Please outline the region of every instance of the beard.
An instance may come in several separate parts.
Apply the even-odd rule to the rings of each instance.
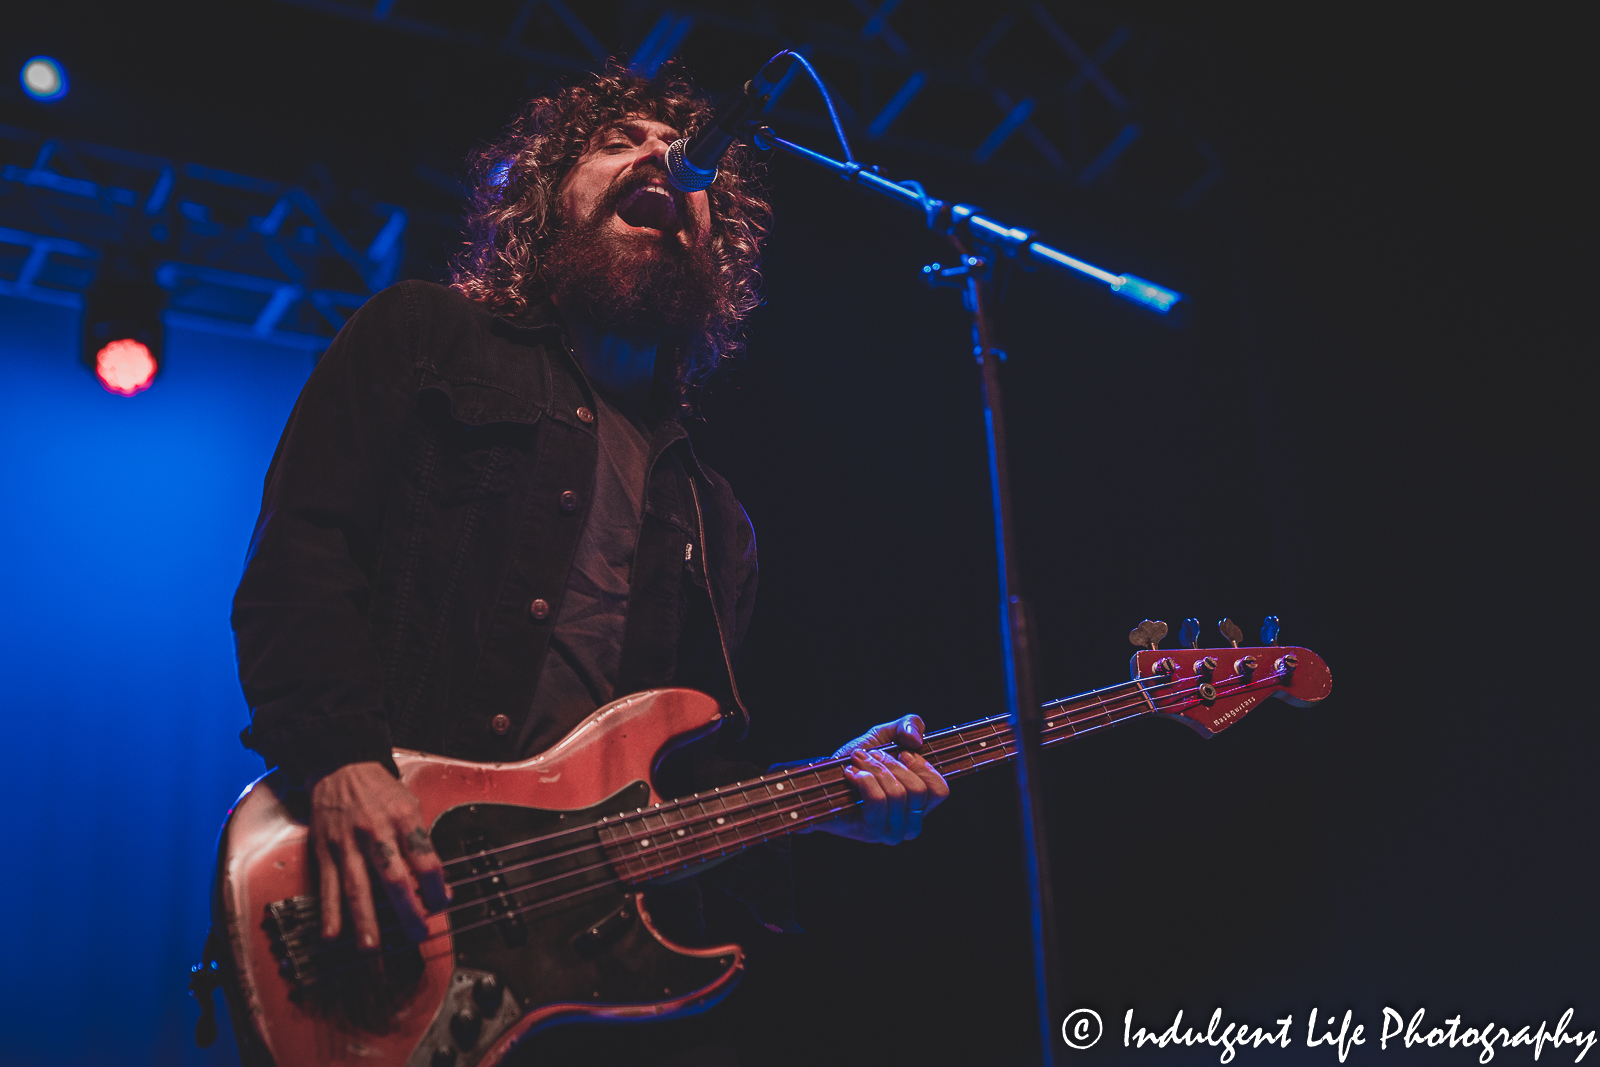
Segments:
[[[676,233],[651,234],[618,231],[609,225],[622,198],[649,181],[649,174],[636,174],[613,185],[586,218],[562,222],[544,257],[544,274],[552,296],[563,311],[584,315],[605,331],[640,340],[663,338],[680,341],[703,333],[727,304],[712,257],[704,243],[685,244]]]

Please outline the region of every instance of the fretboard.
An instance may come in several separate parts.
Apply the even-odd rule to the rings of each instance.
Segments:
[[[834,818],[859,803],[858,793],[842,774],[849,757],[820,760],[675,800],[607,817],[600,825],[600,838],[619,875],[633,883],[658,879]],[[1156,711],[1141,681],[1135,681],[1047,703],[1044,708],[1041,742],[1046,746],[1067,741]],[[1016,741],[1007,716],[1002,715],[942,730],[925,737],[921,753],[948,781],[1014,758]]]

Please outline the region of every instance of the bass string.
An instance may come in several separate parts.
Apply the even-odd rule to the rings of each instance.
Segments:
[[[1041,743],[1054,743],[1120,723],[1140,714],[1147,714],[1151,710],[1142,702],[1133,705],[1107,706],[1101,700],[1100,707],[1092,711],[1081,709],[1075,713],[1067,713],[1063,721],[1051,725],[1048,718],[1041,732]],[[950,752],[959,747],[968,750],[946,763],[952,763],[962,759],[974,759],[974,766],[966,768],[953,768],[955,773],[968,773],[996,760],[1011,758],[1015,740],[1009,731],[1003,735],[1005,739],[994,750],[984,749],[985,754],[991,751],[998,753],[991,759],[980,759],[970,750],[974,740],[962,739],[954,745],[933,749],[932,755],[936,756]],[[673,828],[666,825],[657,830],[651,830],[646,822],[642,832],[631,832],[612,839],[610,844],[643,842]],[[722,830],[711,829],[698,833],[698,837],[713,836],[731,832],[735,827],[797,810],[792,807],[773,809],[744,822]],[[777,803],[770,796],[731,807],[724,807],[723,813],[748,811],[757,807]],[[654,808],[626,817],[621,825],[637,823],[645,820],[650,816],[663,814],[666,809]],[[793,792],[790,796],[798,796],[821,787],[832,789],[839,785],[837,780],[822,781]],[[1106,723],[1092,723],[1088,721],[1131,709],[1139,707],[1135,715],[1112,719]],[[1186,697],[1199,692],[1199,685],[1191,689],[1179,690],[1173,693],[1160,695],[1163,700]],[[969,728],[955,728],[929,736],[928,741],[947,738],[954,734],[968,732]],[[1228,690],[1231,695],[1265,684],[1265,680],[1259,683],[1246,683]],[[979,726],[996,724],[1005,717],[996,717],[972,725]],[[669,838],[668,845],[677,846],[684,842]],[[762,782],[743,790],[747,792],[770,782]],[[710,814],[702,812],[701,818],[712,818]],[[929,763],[939,764],[938,760],[930,758]],[[996,728],[990,736],[1000,735]],[[657,846],[662,852],[666,846]],[[1224,679],[1225,684],[1233,679]]]
[[[694,803],[705,803],[726,794],[722,791],[731,792],[760,784],[773,784],[777,782],[787,782],[790,778],[815,771],[844,765],[850,761],[850,756],[816,761],[782,771],[770,777],[762,776],[754,782],[736,782],[711,792],[705,798],[696,793],[690,797],[683,797],[668,801],[657,808],[650,808],[650,814],[666,814]],[[478,853],[478,856],[491,856],[502,851],[545,843],[575,833],[580,833],[588,827],[574,827],[570,830],[563,830],[522,841],[517,841]],[[1142,692],[1146,678],[1134,678],[1102,689],[1091,689],[1090,693],[1084,693],[1049,702],[1042,707],[1058,707],[1069,704],[1077,704],[1101,693],[1109,693],[1114,689],[1122,689],[1138,685]],[[984,726],[996,725],[1006,720],[1005,714],[948,727],[927,736],[925,741],[931,742]]]
[[[802,818],[780,823],[779,828],[747,836],[739,831],[760,821],[800,811],[818,802],[816,798],[796,805],[758,814],[726,828],[701,831],[695,837],[703,837],[740,832],[732,851],[740,851],[752,844],[789,834],[799,828],[831,817],[858,804],[853,788],[841,780],[820,782],[804,790],[797,790],[792,796],[823,789],[822,801],[845,801],[820,812],[808,812]],[[460,933],[565,901],[576,895],[621,884],[632,884],[671,873],[674,864],[648,863],[645,879],[616,877],[584,886],[555,897],[549,897],[456,929],[450,933]],[[507,889],[506,894],[513,895],[548,886],[573,877],[612,867],[613,861],[602,858],[599,862],[554,874],[544,879],[525,883]],[[1046,729],[1055,736],[1043,739],[1045,743],[1051,743],[1112,726],[1149,713],[1147,708],[1141,705],[1136,713],[1074,730],[1074,723],[1062,723]],[[984,766],[1012,758],[1008,748],[1015,741],[1007,741],[985,752],[986,760],[973,757],[973,765],[958,772],[970,773]],[[492,874],[500,874],[541,865],[555,858],[547,855],[513,867],[506,867]],[[482,898],[449,906],[438,914],[451,914],[484,905]],[[562,855],[569,856],[604,849],[605,843],[597,842]],[[338,945],[329,945],[312,951],[317,956],[336,949]],[[696,864],[714,858],[709,850],[695,858]],[[398,924],[381,927],[382,933],[393,933],[399,930]],[[476,876],[453,883],[452,887],[488,876]],[[436,934],[416,943],[420,945],[446,935]],[[386,901],[380,910],[393,914],[393,906]],[[739,810],[747,810],[757,805],[750,804]],[[723,849],[717,855],[726,855],[729,850]],[[651,851],[665,851],[658,846]],[[684,863],[684,870],[693,864]],[[1094,715],[1108,714],[1109,710]]]
[[[598,848],[636,843],[649,849],[649,853],[635,853],[620,858],[627,863],[651,855],[664,856],[669,848],[677,853],[673,862],[645,864],[647,873],[661,867],[661,874],[671,873],[678,860],[683,860],[683,847],[707,838],[713,839],[718,848],[694,854],[691,862],[703,862],[729,852],[721,847],[723,834],[739,834],[731,844],[736,852],[746,845],[784,835],[812,821],[811,814],[783,823],[783,815],[797,815],[818,800],[812,799],[785,807],[773,806],[779,802],[768,797],[721,809],[721,817],[736,816],[733,823],[721,827],[709,824],[712,814],[703,812],[699,817],[708,824],[690,836],[677,836],[694,825],[694,821],[676,827],[665,825],[652,831],[647,823],[641,832],[623,834],[605,842],[598,841],[562,853],[542,855],[523,862],[451,882],[452,888],[504,874],[539,866],[557,859],[568,858]],[[1139,703],[1104,707],[1089,713],[1080,713],[1054,725],[1047,725],[1041,732],[1041,744],[1053,744],[1117,725],[1150,712],[1146,705]],[[932,752],[937,755],[963,748],[968,750],[955,759],[971,759],[969,767],[950,768],[950,773],[957,775],[971,774],[985,765],[1013,758],[1014,738],[1008,734],[1001,743],[980,753],[971,752],[971,741],[965,740]],[[816,783],[790,792],[790,798],[798,798],[822,789],[824,800],[853,794],[853,788],[839,779],[819,779]],[[587,873],[612,862],[607,860],[601,863],[560,873],[542,881],[517,886],[519,892],[578,874]],[[628,817],[627,822],[634,823],[661,812],[653,808],[641,814]],[[777,829],[760,830],[761,821],[774,818],[780,819]],[[650,846],[647,842],[665,833],[670,834],[665,845]],[[1163,695],[1163,699],[1187,696],[1197,688]],[[754,824],[759,831],[754,835],[746,836],[741,830]],[[750,818],[738,819],[736,815],[764,807]],[[928,739],[949,737],[952,731],[942,731]],[[1132,715],[1112,716],[1137,707]],[[1103,716],[1108,717],[1106,722],[1089,722]],[[1245,692],[1245,686],[1232,691]],[[984,720],[980,725],[988,724],[994,720]],[[1252,688],[1266,683],[1255,683]]]
[[[600,852],[602,857],[598,862],[555,873],[545,878],[506,888],[505,895],[514,895],[545,887],[564,880],[613,866],[613,861],[603,857],[607,842],[595,840],[582,847],[555,854],[546,854],[524,862],[449,883],[452,889],[488,878],[546,865],[557,859],[574,857],[587,852]],[[782,812],[766,812],[749,819],[737,820],[730,826],[698,831],[694,838],[683,838],[683,844],[705,837],[737,833],[739,838],[729,843],[737,851],[764,838],[759,836],[751,838],[742,833],[744,828],[765,818],[780,816],[790,810],[784,808]],[[796,812],[815,803],[844,797],[854,791],[841,779],[837,781],[821,781],[810,787],[791,793],[793,798],[822,789],[824,796],[807,800],[793,807]],[[818,813],[812,813],[784,825],[785,834],[854,805],[853,798],[849,804]],[[486,901],[480,898],[449,905],[436,914],[449,915],[484,905]],[[583,887],[581,891],[608,887],[629,880],[620,877]],[[389,915],[396,914],[391,902],[384,901],[378,909]],[[380,932],[386,934],[397,932],[400,928],[398,924],[380,926]],[[563,901],[566,895],[536,902],[535,907]],[[700,863],[714,857],[709,850],[700,857]],[[752,804],[740,809],[726,809],[731,812],[756,807]],[[330,950],[338,946],[327,946],[317,952]],[[509,914],[523,914],[521,908]],[[510,916],[502,914],[496,921]],[[650,864],[648,870],[659,864]]]
[[[789,782],[774,778],[728,787],[728,792],[717,794],[713,799],[722,800],[724,805],[720,810],[707,812],[704,808],[705,800],[692,800],[688,803],[699,803],[702,809],[698,815],[691,815],[679,826],[664,826],[657,830],[650,830],[647,817],[658,816],[663,818],[686,805],[678,804],[654,807],[624,818],[618,825],[645,822],[644,831],[636,833],[630,832],[608,843],[632,843],[666,833],[683,830],[701,821],[708,823],[714,818],[724,818],[775,802],[775,798],[767,797],[727,805],[726,797],[733,796],[743,798],[755,790],[764,786],[779,789]],[[594,843],[587,843],[563,852],[545,854],[519,863],[473,874],[448,883],[452,887],[471,884],[546,862],[572,857],[596,847]],[[707,837],[717,838],[751,822],[747,820],[720,829],[712,826],[689,837],[679,832],[666,842],[681,854],[682,846]],[[1047,731],[1086,732],[1081,725],[1087,718],[1095,718],[1125,709],[1121,707],[1104,707],[1087,714],[1081,714],[1075,719],[1046,727]],[[447,865],[474,862],[514,848],[527,847],[561,835],[550,835],[545,838],[515,843],[449,861]],[[846,758],[796,769],[786,777],[790,781],[802,774],[825,770],[832,766],[841,766],[850,761]],[[937,757],[960,748],[970,749],[975,740],[958,740],[956,744],[924,753],[924,758]],[[824,780],[790,791],[790,797],[800,796],[820,788],[832,788],[838,780]],[[928,737],[930,743],[950,737],[954,733],[968,733],[972,726],[939,732]],[[787,808],[767,812],[756,819],[771,817],[775,814],[785,814],[796,809]],[[570,834],[592,829],[594,824],[561,833]],[[955,759],[975,758],[976,754],[968,751]],[[994,751],[1005,752],[1006,741],[1001,743]],[[974,726],[991,725],[995,720],[984,720]],[[939,759],[932,758],[928,761],[938,766]],[[963,773],[974,768],[966,768],[957,773]],[[978,766],[992,761],[981,760]]]
[[[1082,704],[1101,694],[1136,686],[1142,687],[1148,679],[1135,677],[1126,682],[1118,683],[1072,696],[1047,701],[1040,706],[1044,709],[1051,709]],[[992,718],[1005,718],[1005,716],[997,716],[982,721],[992,721]],[[959,726],[955,729],[963,728]]]
[[[446,937],[453,937],[572,900],[585,894],[609,889],[620,884],[636,884],[623,877],[613,877],[572,889],[553,897],[548,897],[432,935],[415,944],[418,948]],[[852,790],[841,781],[823,784],[835,792],[824,799],[841,799],[845,801],[823,811],[808,814],[801,821],[783,826],[782,837],[800,826],[823,821],[852,808],[859,802]],[[507,891],[511,895],[546,886],[574,876],[614,866],[608,859],[581,869],[563,872],[539,882],[525,883]],[[1122,723],[1149,713],[1142,705],[1139,711],[1079,732],[1084,733]],[[990,763],[1001,762],[1011,757],[998,745],[995,754],[988,759],[976,762],[969,772]],[[1072,738],[1071,723],[1063,723],[1049,729],[1059,735],[1049,740],[1058,741]],[[487,903],[482,899],[448,907],[444,913],[452,913]],[[362,965],[358,961],[330,972],[330,975]],[[408,949],[401,947],[370,958],[382,958]],[[336,946],[330,945],[313,953],[319,955],[333,950]],[[394,933],[399,927],[385,927],[383,932]]]
[[[845,799],[845,803],[817,813],[807,813],[803,818],[780,824],[780,829],[762,832],[748,838],[741,833],[735,844],[734,851],[740,851],[745,847],[772,838],[786,835],[803,826],[827,819],[856,805],[860,801],[852,796],[854,790],[840,781],[822,781],[790,795],[797,796],[820,789],[824,791],[823,800]],[[559,896],[546,898],[444,933],[432,935],[415,944],[419,946],[446,936],[462,933],[560,903],[584,893],[606,889],[618,884],[636,884],[641,880],[615,877],[575,889]],[[1069,715],[1066,721],[1045,728],[1041,734],[1056,734],[1052,737],[1041,737],[1041,743],[1047,744],[1070,739],[1101,729],[1108,728],[1150,713],[1148,706],[1136,705],[1141,709],[1132,714],[1079,728],[1084,721],[1123,710],[1129,706],[1114,708],[1102,707],[1087,714],[1080,713],[1074,718]],[[540,881],[525,883],[508,890],[509,894],[521,893],[576,876],[612,866],[612,861],[603,859],[599,863],[558,873]],[[738,831],[753,823],[759,825],[760,821],[803,809],[817,801],[806,801],[799,805],[759,814],[725,829],[702,830],[696,837],[714,836]],[[956,774],[972,773],[983,766],[1011,758],[1009,747],[1015,744],[1014,738],[997,745],[989,759],[975,759],[971,767],[954,769]],[[930,740],[968,731],[973,726],[989,725],[1005,718],[1000,716],[963,727],[954,728],[929,736]],[[1277,674],[1229,690],[1230,695],[1276,683]],[[438,914],[450,914],[483,904],[482,899],[449,906]],[[557,857],[544,856],[520,865],[492,873],[497,874],[539,865]],[[1163,701],[1199,692],[1199,685],[1193,688],[1160,695]],[[797,769],[798,774],[832,765],[841,765],[846,760],[838,760]],[[574,850],[563,855],[569,856],[597,848],[604,851],[605,843],[596,842],[583,849]],[[724,811],[744,811],[772,801],[763,800]],[[493,875],[483,875],[451,884],[460,885]],[[714,857],[708,852],[699,856],[695,862],[704,862]],[[334,949],[337,945],[330,945],[314,951],[318,955]],[[661,874],[672,873],[672,863],[662,866]],[[385,926],[383,932],[394,933],[399,927]],[[634,841],[643,835],[633,835],[618,840]],[[650,864],[645,867],[647,876],[658,864]],[[652,851],[660,852],[665,850],[657,845]],[[728,850],[720,850],[718,855],[726,855]],[[391,904],[383,910],[393,911]],[[970,753],[960,758],[972,758]],[[650,814],[655,814],[657,809],[651,809]],[[685,870],[691,864],[684,863]],[[1134,685],[1143,680],[1136,679]]]
[[[701,807],[699,814],[690,814],[680,828],[686,828],[700,822],[710,824],[713,819],[734,815],[771,802],[772,798],[744,800],[754,789],[765,785],[778,790],[803,774],[824,772],[831,767],[842,767],[849,759],[811,764],[784,775],[784,780],[771,779],[728,786],[728,791],[709,798],[692,799],[685,803],[664,804],[623,818],[616,825],[646,820],[650,816],[666,818],[692,803]],[[570,857],[596,847],[598,843],[587,843],[580,847],[557,853],[541,855],[526,861],[449,882],[452,888],[552,860]],[[451,865],[474,861],[513,849],[527,847],[547,841],[549,837],[500,846],[495,849],[449,861]],[[730,833],[743,823],[735,822],[731,827],[698,831],[693,838],[674,839],[671,843],[680,846],[704,836]],[[788,796],[797,797],[838,783],[832,779],[820,779],[810,785],[791,789]],[[647,823],[643,834],[626,834],[621,840],[629,842],[668,830],[650,831]],[[723,807],[714,811],[706,810],[705,805],[711,800],[722,801]],[[594,829],[597,824],[589,824],[565,834]],[[956,746],[944,749],[934,749],[931,755],[952,751]],[[740,798],[738,803],[728,805],[728,798]],[[928,738],[932,742],[939,734]]]
[[[796,826],[809,824],[813,819],[811,813],[784,823],[782,815],[798,815],[817,800],[809,800],[797,805],[774,808],[733,824],[725,829],[708,829],[681,840],[685,842],[709,836],[714,837],[753,825],[757,832],[751,835],[742,835],[733,843],[736,851],[747,845],[789,835]],[[1049,728],[1046,732],[1057,735],[1041,738],[1042,743],[1049,744],[1072,739],[1097,730],[1114,726],[1149,713],[1148,709],[1142,707],[1132,714],[1075,729],[1071,723]],[[976,754],[960,757],[973,760],[970,766],[951,770],[953,775],[971,773],[987,765],[1008,760],[1014,755],[1010,749],[1015,740],[1007,740],[993,748],[984,750],[981,758]],[[858,802],[854,789],[838,779],[819,783],[807,790],[796,791],[795,796],[821,787],[826,791],[821,800],[832,800],[838,797],[849,797],[848,808]],[[635,841],[658,855],[665,854],[666,847],[646,844],[656,833],[614,839],[607,844],[631,843]],[[674,861],[666,863],[647,863],[645,880],[673,873]],[[702,862],[716,857],[708,850],[692,857],[693,862]],[[777,818],[777,825],[771,829],[762,829],[762,821]],[[749,810],[774,801],[762,801],[746,805],[743,810]],[[622,859],[624,863],[647,854],[642,852]],[[668,846],[679,846],[679,840],[669,839]],[[832,807],[826,815],[845,809]],[[726,855],[728,850],[718,850],[717,855]],[[684,862],[683,869],[692,865]],[[682,859],[681,848],[677,859]]]
[[[1160,713],[1162,709],[1155,707],[1145,686],[1151,679],[1139,678],[1114,686],[1054,702],[1044,707],[1074,704],[1080,706],[1045,718],[1045,732],[1085,733],[1100,726],[1094,725],[1082,730],[1077,727],[1089,720],[1137,706]],[[632,815],[623,814],[619,824],[643,821],[651,816],[665,816],[693,804],[699,804],[702,808],[699,818],[712,817],[703,809],[708,800],[722,800],[725,805],[729,796],[741,797],[757,789],[784,784],[801,775],[843,766],[851,761],[848,756],[805,764],[769,778],[765,776],[754,781],[734,784],[717,790],[709,797],[692,796],[637,811]],[[991,737],[1000,735],[1008,716],[1000,715],[939,731],[926,737],[926,742],[932,744],[954,738],[956,745],[933,749],[931,754],[937,756],[952,751],[957,747],[969,747],[977,738],[962,737],[982,727],[989,727]],[[1094,707],[1081,707],[1092,695],[1130,687],[1139,687],[1143,700],[1133,705],[1107,705],[1105,698],[1097,700]],[[1231,684],[1237,677],[1243,684],[1227,691],[1229,695],[1272,683],[1274,677],[1255,683],[1244,682],[1242,675],[1223,679],[1222,684]],[[1188,697],[1199,692],[1200,686],[1157,695],[1163,700]],[[744,810],[755,805],[771,802],[771,797],[723,809],[723,813]],[[531,841],[502,846],[483,855],[536,843]],[[885,745],[876,750],[883,751],[894,746]],[[965,753],[956,759],[967,757],[971,753]],[[646,825],[645,831],[643,836],[651,833]],[[938,760],[929,760],[937,766]],[[931,753],[923,753],[925,759]]]
[[[443,933],[431,935],[423,940],[377,953],[365,954],[358,959],[327,971],[323,977],[333,977],[409,951],[413,948],[420,949],[443,938],[454,937],[524,915],[543,908],[563,903],[585,894],[606,890],[625,881],[619,877],[583,886],[554,897],[549,897],[499,915],[494,915],[454,928]],[[311,958],[328,954],[338,948],[338,944],[330,944],[312,951]],[[827,818],[852,806],[853,802],[819,815],[819,819]],[[448,953],[437,953],[424,958],[434,958]],[[389,933],[398,928],[385,928]],[[517,887],[519,892],[527,887]]]
[[[693,804],[701,805],[761,785],[787,784],[790,780],[804,774],[842,766],[849,762],[849,757],[824,759],[785,770],[769,777],[763,776],[753,782],[736,783],[715,790],[703,797],[699,794],[673,800],[649,809],[648,814],[670,814]],[[593,823],[504,845],[475,854],[471,859],[490,857],[502,852],[546,843],[587,831]],[[1007,716],[1001,715],[944,729],[925,737],[926,742],[933,743],[985,726],[996,727],[1006,721]],[[1075,704],[1102,693],[1137,685],[1143,691],[1144,678],[1134,680],[1053,702],[1045,707]],[[448,860],[447,865],[466,860]],[[1069,716],[1075,713],[1070,710],[1061,713]]]
[[[798,797],[820,790],[824,791],[822,799],[848,798],[844,805],[819,814],[808,813],[802,818],[779,823],[779,829],[759,830],[761,819],[781,818],[785,814],[797,814],[806,807],[816,803],[817,799],[806,800],[799,804],[758,813],[751,818],[736,820],[732,825],[721,828],[710,826],[691,837],[669,839],[668,843],[677,853],[676,859],[682,860],[682,846],[709,837],[714,838],[719,847],[721,835],[733,833],[739,835],[730,843],[737,852],[750,845],[789,833],[854,806],[853,788],[838,780],[819,780],[810,786],[794,791],[790,797]],[[574,857],[588,851],[601,850],[602,860],[587,866],[559,872],[541,880],[521,884],[509,892],[520,893],[611,866],[612,861],[603,857],[606,845],[629,844],[648,839],[647,834],[658,834],[646,826],[645,833],[625,835],[610,842],[595,841],[561,853],[543,855],[521,863],[474,875],[449,883],[452,888],[547,864],[558,859]],[[1051,744],[1115,725],[1150,712],[1143,702],[1131,705],[1110,706],[1102,699],[1095,710],[1082,709],[1056,718],[1063,720],[1042,730],[1041,744]],[[968,749],[959,759],[972,759],[971,766],[951,769],[956,776],[972,773],[984,766],[1012,758],[1014,739],[1009,736],[993,749],[985,750],[986,760],[970,751],[971,740],[964,739],[942,749],[934,749],[935,755],[960,747]],[[957,735],[969,734],[975,726],[990,726],[993,730],[1004,717],[996,717],[962,727],[953,728],[930,735],[929,740],[947,739]],[[600,888],[613,884],[646,880],[659,865],[661,874],[671,873],[675,863],[650,863],[647,859],[644,879],[617,878],[592,888]],[[745,812],[774,802],[769,798],[723,809],[724,814]],[[717,856],[727,855],[729,850],[718,847],[714,856],[710,849],[694,857],[690,863],[684,863],[680,869],[686,869],[694,863],[705,862]],[[1108,718],[1108,722],[1085,725],[1087,721],[1130,709],[1137,706],[1138,712],[1119,718]],[[441,914],[451,914],[483,903],[481,899],[445,907]],[[795,774],[842,764],[848,760],[839,760],[797,768]],[[1164,699],[1185,695],[1196,690],[1181,690],[1174,694],[1163,694]],[[743,829],[753,824],[758,827],[758,834],[744,835]],[[651,852],[658,856],[666,852],[666,846],[652,846]],[[559,901],[562,897],[535,903],[532,907]],[[386,925],[382,932],[393,933],[399,927]],[[637,860],[644,854],[636,853],[622,860]],[[592,829],[592,825],[566,833]],[[476,859],[491,853],[482,853],[469,859]],[[468,860],[452,860],[452,866]],[[657,814],[659,809],[652,809],[646,814]],[[710,815],[702,813],[702,818],[709,819]],[[500,852],[513,845],[494,850]],[[520,908],[512,914],[522,914]]]

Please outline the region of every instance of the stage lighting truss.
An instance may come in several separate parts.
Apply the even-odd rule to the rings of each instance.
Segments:
[[[0,126],[0,293],[78,309],[109,251],[136,252],[169,296],[164,323],[315,351],[322,350],[349,314],[370,295],[398,279],[407,212],[393,204],[341,202],[330,210],[302,188],[250,176]]]
[[[734,3],[661,3],[654,0],[597,0],[572,6],[562,0],[494,0],[452,7],[427,0],[279,0],[294,6],[459,48],[475,49],[529,64],[539,78],[597,68],[611,55],[627,55],[636,69],[651,73],[672,55],[682,55],[703,79],[730,66],[741,77],[780,48],[791,48],[809,57],[829,83],[846,127],[864,154],[872,144],[933,160],[952,161],[1084,187],[1120,186],[1135,194],[1187,208],[1201,199],[1224,173],[1218,152],[1191,124],[1203,102],[1213,55],[1200,29],[1140,28],[1060,0],[956,4],[943,0],[824,0],[782,5],[756,0]],[[828,118],[814,94],[804,90],[788,94],[771,114],[774,125],[829,131]]]
[[[832,86],[842,119],[863,156],[877,146],[896,153],[1043,178],[1070,188],[1115,188],[1150,201],[1189,206],[1202,199],[1222,175],[1222,160],[1189,123],[1209,59],[1202,42],[1096,18],[1089,9],[1039,2],[957,6],[933,0],[831,0],[775,11],[765,3],[664,6],[651,0],[597,0],[576,11],[562,0],[494,0],[451,8],[417,0],[279,0],[302,8],[452,45],[487,51],[528,65],[530,87],[541,88],[549,77],[598,68],[610,54],[625,54],[646,73],[679,54],[714,87],[713,67],[747,75],[748,59],[791,46],[811,58]],[[165,323],[321,351],[356,306],[398,277],[409,213],[395,205],[338,198],[318,179],[316,198],[300,186],[0,126],[0,293],[79,308],[106,249],[133,250],[152,263],[156,279],[171,293]],[[819,101],[803,89],[787,94],[771,116],[777,125],[831,132]],[[419,248],[448,243],[455,220],[426,206],[413,216],[427,232]],[[462,195],[452,176],[418,165],[429,197]]]

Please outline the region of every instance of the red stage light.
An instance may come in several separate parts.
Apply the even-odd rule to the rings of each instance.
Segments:
[[[143,343],[130,339],[118,339],[99,349],[96,356],[96,373],[106,391],[130,397],[150,387],[156,374],[157,363],[149,348]]]

